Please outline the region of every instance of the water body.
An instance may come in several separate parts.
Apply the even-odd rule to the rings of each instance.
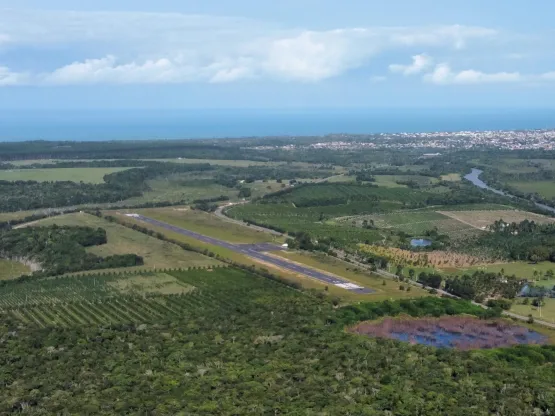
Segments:
[[[472,183],[479,188],[488,190],[497,194],[500,195],[506,196],[511,198],[520,199],[519,197],[491,187],[489,186],[479,178],[483,171],[474,167],[471,172],[467,175],[464,178]],[[537,207],[555,214],[555,208],[536,202],[532,201]]]
[[[411,246],[414,247],[427,247],[432,245],[432,241],[424,239],[412,239],[411,242]]]
[[[336,133],[359,134],[411,132],[508,130],[543,129],[555,128],[555,110],[497,109],[304,109],[275,110],[238,110],[89,110],[56,110],[0,111],[0,141],[51,140],[77,140],[81,141],[102,140],[177,139],[270,136],[318,136]]]
[[[467,346],[475,345],[487,349],[482,344],[487,343],[486,339],[482,339],[481,336],[470,333],[452,332],[442,328],[436,328],[427,333],[418,335],[402,332],[391,332],[390,337],[405,342],[411,342],[441,348],[455,348],[461,345],[462,349],[472,349]],[[546,337],[540,333],[527,329],[526,333],[516,336],[506,345],[531,344],[542,344],[546,342]],[[501,342],[501,346],[506,346]]]

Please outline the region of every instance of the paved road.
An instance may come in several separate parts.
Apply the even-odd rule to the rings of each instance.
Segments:
[[[234,244],[207,236],[188,230],[144,216],[136,214],[126,214],[137,220],[141,221],[190,237],[194,238],[202,242],[222,247],[275,266],[319,280],[324,284],[333,285],[355,293],[365,294],[374,293],[373,290],[359,286],[345,279],[314,269],[292,262],[288,260],[271,256],[260,251],[263,246],[259,244],[254,245],[248,244]],[[273,250],[278,250],[282,248],[275,245],[267,244],[265,248]]]

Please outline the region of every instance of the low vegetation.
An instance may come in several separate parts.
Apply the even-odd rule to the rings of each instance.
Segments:
[[[106,244],[86,248],[87,252],[101,257],[105,257],[130,253],[134,253],[142,257],[144,262],[140,269],[155,269],[201,267],[219,264],[216,260],[198,253],[184,250],[176,245],[139,232],[96,216],[84,213],[76,213],[49,218],[34,224],[41,226],[84,226],[94,228],[101,228],[106,231]]]
[[[32,227],[12,230],[0,233],[0,257],[12,259],[23,259],[39,264],[40,270],[34,271],[33,276],[50,276],[79,271],[138,266],[143,264],[143,258],[132,253],[100,257],[86,251],[85,247],[99,246],[107,243],[106,230],[99,228],[59,226],[54,225],[49,227]]]

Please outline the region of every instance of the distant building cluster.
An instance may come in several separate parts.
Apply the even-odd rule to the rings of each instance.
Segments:
[[[555,150],[555,130],[534,130],[516,131],[471,131],[449,132],[419,133],[387,133],[371,135],[350,135],[346,134],[325,136],[310,143],[291,144],[276,146],[261,146],[249,148],[256,150],[269,150],[273,149],[292,150],[327,149],[332,150],[354,150],[378,148],[383,149],[405,149],[416,148],[439,149],[460,149],[491,148],[509,150],[535,149],[540,150]]]

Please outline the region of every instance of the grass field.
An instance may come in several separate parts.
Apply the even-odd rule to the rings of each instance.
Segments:
[[[496,273],[503,271],[507,275],[515,275],[518,277],[528,279],[533,281],[536,280],[538,284],[547,286],[553,281],[548,281],[541,279],[548,270],[555,270],[555,263],[547,262],[542,262],[537,264],[526,262],[512,262],[510,263],[500,263],[465,269],[461,269],[462,272],[467,271],[473,271],[478,269]],[[537,272],[537,277],[534,276],[534,272]]]
[[[412,175],[374,175],[376,180],[375,184],[379,186],[396,188],[403,187],[407,187],[407,185],[399,184],[396,182],[401,181],[412,181],[417,183],[421,186],[428,186],[434,184],[438,182],[438,180],[434,178],[424,176]]]
[[[12,165],[19,166],[27,166],[35,164],[53,164],[57,162],[56,160],[50,159],[34,159],[30,160],[26,160],[12,161],[6,162]]]
[[[148,217],[205,235],[234,243],[248,243],[269,242],[273,241],[282,242],[282,239],[277,239],[272,235],[243,226],[225,221],[212,214],[201,211],[191,209],[187,207],[172,207],[168,208],[162,208],[131,210],[121,211],[122,212],[136,212]]]
[[[402,211],[385,214],[379,214],[356,217],[346,219],[346,221],[355,221],[360,226],[364,220],[369,222],[373,221],[375,225],[380,228],[390,228],[402,231],[413,236],[420,236],[427,231],[437,228],[440,233],[449,235],[453,239],[465,238],[471,235],[475,235],[477,231],[471,226],[434,211],[414,211]]]
[[[461,181],[461,174],[457,173],[450,173],[452,174],[442,175],[441,178],[444,181],[453,182],[457,182]]]
[[[220,263],[215,260],[197,253],[185,251],[177,246],[157,239],[125,227],[88,214],[74,213],[38,221],[37,226],[55,224],[59,225],[99,227],[106,230],[108,243],[104,245],[87,248],[90,252],[102,257],[118,254],[136,254],[144,258],[145,265],[135,269],[150,269],[183,268],[214,265]]]
[[[540,308],[531,305],[532,301],[531,299],[529,300],[530,304],[526,305],[521,304],[522,299],[518,299],[517,303],[515,303],[511,309],[512,312],[525,316],[531,315],[535,318],[543,320],[548,322],[555,323],[555,299],[551,298],[547,298],[545,301],[545,305]]]
[[[193,180],[185,185],[183,181],[187,178],[187,175],[174,175],[167,178],[156,179],[147,181],[150,190],[145,192],[142,196],[128,199],[124,201],[127,204],[139,204],[149,202],[166,202],[177,203],[182,201],[191,202],[198,199],[207,199],[222,196],[227,196],[232,200],[237,198],[238,190],[213,183],[206,183],[200,182],[196,185]]]
[[[555,198],[555,181],[549,180],[545,180],[541,181],[514,182],[508,182],[508,185],[522,192],[529,193],[537,193],[543,197],[549,199]]]
[[[446,216],[475,228],[480,229],[484,229],[488,226],[501,219],[509,223],[519,223],[527,219],[543,224],[551,223],[555,222],[555,219],[545,216],[528,212],[513,210],[497,210],[475,211],[438,211],[438,213]]]
[[[50,169],[32,169],[10,170],[0,170],[0,180],[13,181],[36,181],[40,182],[53,181],[69,181],[76,182],[99,183],[103,183],[104,176],[111,173],[127,170],[129,168],[54,168]]]
[[[239,160],[211,159],[176,158],[171,159],[141,159],[143,160],[165,162],[180,163],[189,164],[208,163],[214,165],[237,167],[262,166],[277,166],[286,165],[290,167],[305,168],[314,168],[320,165],[301,162],[291,162],[291,163],[267,161]]]
[[[27,266],[21,263],[4,259],[0,259],[0,280],[8,280],[16,278],[24,274],[31,272],[31,269]]]
[[[46,211],[44,210],[39,210],[35,211],[22,211],[7,213],[0,213],[0,222],[10,221],[23,219],[26,217],[30,216],[39,212]]]
[[[350,299],[365,298],[363,299],[381,300],[418,297],[429,295],[426,291],[416,287],[412,287],[410,292],[399,290],[400,284],[392,280],[383,278],[379,276],[363,270],[351,264],[330,256],[320,253],[288,252],[280,252],[275,255],[318,269],[344,277],[356,283],[372,289],[377,292],[370,295],[358,295],[351,292],[347,292],[343,290],[337,293],[343,298]],[[336,288],[330,286],[329,289],[331,291]],[[383,285],[384,280],[386,284]]]

